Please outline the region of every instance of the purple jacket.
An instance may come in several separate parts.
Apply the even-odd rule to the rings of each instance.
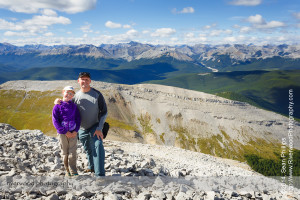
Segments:
[[[66,102],[62,101],[61,104],[57,104],[53,107],[52,118],[53,124],[59,134],[66,134],[69,130],[70,132],[74,131],[78,132],[78,131],[80,127],[81,120],[79,111],[76,105],[76,104],[71,101]]]

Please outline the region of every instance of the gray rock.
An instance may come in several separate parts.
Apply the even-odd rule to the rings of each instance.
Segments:
[[[239,194],[235,192],[232,192],[231,195],[233,197],[239,197]]]
[[[115,149],[113,152],[113,154],[123,154],[124,152],[124,150],[120,149]]]
[[[153,191],[151,196],[159,199],[165,199],[166,197],[165,193],[161,191],[155,190],[157,191]]]
[[[69,193],[67,194],[66,195],[65,200],[76,200],[77,198],[77,197],[70,193]]]
[[[209,191],[207,192],[206,193],[206,199],[215,199],[216,194],[215,193],[214,191]]]
[[[104,200],[120,200],[121,198],[116,194],[112,194],[114,193],[109,192],[108,195],[104,196]]]
[[[16,173],[16,172],[15,168],[10,169],[12,170],[6,175],[10,176],[14,176]]]
[[[175,198],[177,200],[186,200],[190,198],[185,194],[187,193],[179,192]]]
[[[79,197],[84,196],[82,197],[87,197],[87,192],[85,191],[77,191],[76,190],[75,195]]]
[[[6,141],[4,145],[7,147],[12,147],[13,143],[12,141]]]
[[[252,198],[253,195],[249,193],[244,194],[246,195],[242,195],[248,198]]]
[[[174,170],[170,172],[170,176],[175,178],[179,178],[181,174],[179,170]]]
[[[11,171],[11,170],[7,163],[3,162],[1,162],[0,165],[0,171]]]
[[[140,193],[137,197],[138,200],[149,200],[151,198],[151,194],[148,192],[144,192]]]
[[[37,193],[32,193],[32,192],[27,196],[31,199],[35,199],[37,197]]]
[[[59,196],[56,194],[51,194],[50,196],[45,199],[47,200],[59,200]]]
[[[68,193],[67,191],[61,188],[57,188],[56,191],[55,191],[58,196],[64,195]]]

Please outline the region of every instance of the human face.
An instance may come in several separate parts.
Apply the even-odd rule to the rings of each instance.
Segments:
[[[73,96],[74,96],[74,92],[69,90],[64,91],[63,89],[63,101],[67,101],[72,100]]]
[[[80,77],[78,80],[78,82],[80,86],[83,91],[88,91],[90,88],[91,79],[89,77],[83,76],[85,77]]]

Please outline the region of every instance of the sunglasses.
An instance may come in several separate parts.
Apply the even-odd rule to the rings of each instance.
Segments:
[[[67,95],[74,96],[74,93],[72,92],[66,92]]]
[[[91,77],[89,72],[80,72],[79,75],[79,77],[89,77],[90,78]]]

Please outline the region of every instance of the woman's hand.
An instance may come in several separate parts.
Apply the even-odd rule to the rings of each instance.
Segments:
[[[69,138],[75,138],[77,134],[78,133],[74,131],[72,132],[68,131],[66,134],[66,137]],[[74,132],[75,132],[75,133],[74,134]]]
[[[63,99],[57,98],[56,98],[54,102],[55,106],[57,104],[61,104],[62,100]]]

